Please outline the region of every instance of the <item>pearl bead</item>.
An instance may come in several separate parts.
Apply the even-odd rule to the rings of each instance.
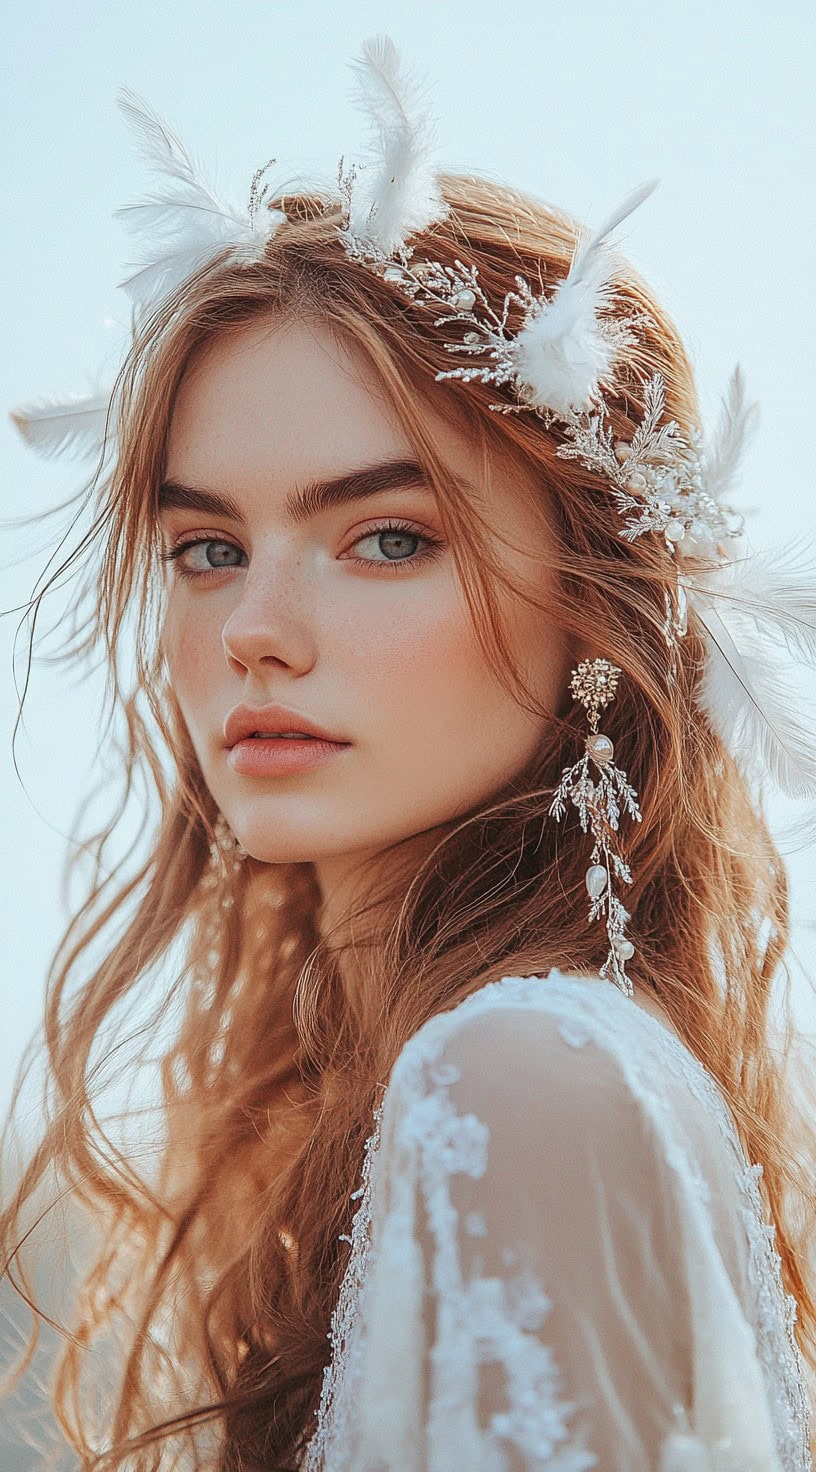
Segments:
[[[630,458],[632,454],[632,449],[630,443],[623,441],[619,441],[615,446],[614,452],[617,459],[621,464]]]
[[[618,958],[625,961],[629,959],[633,956],[635,948],[632,942],[623,936],[616,936],[613,940],[613,947]]]
[[[469,331],[464,336],[464,343],[472,345],[477,343],[480,341],[479,334],[473,331]]]
[[[394,266],[388,266],[383,273],[385,281],[394,282],[401,282],[403,278],[403,273],[400,267]]]
[[[685,526],[678,518],[671,518],[667,523],[664,529],[664,533],[667,540],[673,543],[679,543],[685,538]]]
[[[612,759],[614,754],[614,745],[609,737],[599,732],[588,736],[586,743],[586,748],[599,766],[607,765]]]
[[[458,292],[454,299],[454,305],[457,309],[466,311],[472,309],[476,302],[476,295],[471,289],[463,289]]]
[[[634,490],[642,490],[646,487],[647,483],[645,476],[640,471],[634,471],[628,478],[626,483],[629,489]]]
[[[599,898],[603,893],[607,884],[607,871],[605,867],[601,865],[592,865],[586,872],[585,880],[588,893],[593,898]]]

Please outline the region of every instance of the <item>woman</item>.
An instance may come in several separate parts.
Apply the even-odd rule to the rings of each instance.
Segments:
[[[245,215],[214,201],[167,127],[129,93],[122,105],[165,180],[164,193],[131,208],[147,252],[127,286],[137,305],[131,351],[116,384],[81,406],[16,411],[18,427],[41,449],[101,443],[97,600],[85,643],[103,641],[126,720],[128,778],[146,764],[161,801],[161,824],[146,864],[118,888],[101,874],[55,962],[46,1017],[54,1115],[1,1221],[11,1280],[27,1291],[23,1229],[53,1167],[97,1231],[53,1386],[61,1425],[85,1468],[343,1469],[796,1472],[811,1466],[809,1398],[816,1309],[807,1245],[816,1203],[812,1142],[769,1006],[787,940],[786,876],[756,799],[749,750],[760,740],[789,788],[812,791],[814,756],[797,727],[773,731],[767,677],[738,641],[762,620],[812,654],[806,598],[751,599],[735,515],[713,493],[727,485],[750,420],[737,374],[716,448],[698,456],[693,375],[676,331],[644,283],[607,245],[611,230],[650,190],[640,190],[591,238],[555,209],[499,186],[430,169],[430,130],[386,37],[368,42],[359,69],[378,139],[368,170],[340,172],[340,195],[261,191],[259,169]],[[173,981],[132,1034],[160,1045],[165,1125],[152,1170],[94,1117],[99,1040],[161,962]],[[92,942],[121,916],[120,933],[71,994]],[[753,725],[735,693],[735,669],[750,692]],[[104,1388],[94,1409],[86,1390],[101,1366]]]

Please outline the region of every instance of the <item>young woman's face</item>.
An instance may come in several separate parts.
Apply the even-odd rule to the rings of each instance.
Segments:
[[[313,861],[324,891],[349,865],[463,814],[498,790],[531,759],[541,738],[541,722],[521,709],[492,673],[479,647],[434,496],[404,465],[415,458],[365,362],[314,325],[262,321],[209,348],[185,375],[174,409],[161,514],[165,550],[195,542],[167,565],[167,605],[162,637],[167,670],[208,787],[238,839],[255,858],[270,862]],[[291,761],[303,742],[228,745],[227,719],[237,705],[285,707],[298,730],[308,721],[345,744],[301,771],[262,768],[282,747]],[[541,628],[541,616],[516,597],[508,624],[516,655],[548,711],[559,706],[569,674],[562,635]],[[496,477],[495,525],[517,550],[499,549],[516,573],[543,589],[548,577],[543,527],[518,493],[518,476]],[[470,451],[466,440],[440,420],[434,427],[442,450],[466,477]],[[202,509],[181,486],[231,504]],[[316,487],[341,479],[344,484],[320,507]],[[351,500],[341,492],[365,489],[364,470],[373,493]],[[258,719],[257,730],[281,730],[274,716]],[[286,503],[307,492],[306,504],[296,511]]]

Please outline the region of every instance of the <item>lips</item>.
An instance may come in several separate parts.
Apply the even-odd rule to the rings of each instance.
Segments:
[[[283,737],[260,739],[251,737],[240,740],[227,752],[226,760],[234,773],[241,777],[263,779],[281,779],[296,778],[342,759],[351,748],[350,743],[334,743],[317,738],[302,739]]]
[[[224,725],[224,742],[227,747],[232,747],[239,742],[252,737],[258,732],[269,733],[300,732],[307,736],[342,745],[349,744],[345,738],[321,728],[304,714],[282,706],[270,705],[256,708],[242,703],[230,712]]]

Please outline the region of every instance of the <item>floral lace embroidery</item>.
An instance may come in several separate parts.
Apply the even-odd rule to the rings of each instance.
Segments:
[[[810,1445],[811,1410],[806,1389],[804,1360],[794,1334],[798,1307],[795,1297],[784,1290],[781,1271],[782,1260],[775,1246],[776,1227],[765,1219],[765,1209],[759,1186],[764,1166],[750,1163],[726,1103],[714,1080],[685,1046],[677,1042],[677,1057],[684,1075],[718,1113],[724,1134],[737,1158],[743,1194],[747,1199],[741,1213],[749,1246],[748,1268],[754,1303],[753,1326],[756,1337],[759,1361],[768,1383],[772,1415],[783,1467],[812,1472]]]
[[[713,1078],[692,1052],[657,1019],[637,1009],[664,1054],[666,1066],[680,1074],[699,1101],[712,1110],[735,1158],[736,1175],[744,1198],[742,1216],[749,1248],[748,1267],[754,1302],[753,1324],[760,1364],[765,1377],[779,1454],[786,1472],[812,1472],[810,1445],[811,1411],[805,1387],[803,1358],[793,1331],[798,1309],[794,1296],[785,1292],[781,1275],[781,1259],[774,1246],[775,1226],[767,1221],[758,1182],[763,1169],[761,1164],[750,1164],[727,1103]],[[625,1044],[630,1021],[628,1009],[622,1013],[616,997],[613,1002],[619,1045],[614,1050],[632,1085],[653,1116],[662,1115],[667,1126],[671,1116],[665,1099],[650,1086],[651,1071],[639,1066],[639,1053]],[[574,997],[578,1003],[579,1027],[585,1031],[591,1016],[587,987],[564,976],[556,971],[546,978],[547,997],[571,1003]],[[676,1142],[670,1129],[661,1130],[673,1146],[666,1154],[671,1164],[694,1182],[702,1201],[709,1201],[709,1188]],[[539,978],[504,978],[493,986],[512,983],[514,999],[540,1006],[540,991],[529,994],[529,982],[541,984]],[[605,1013],[598,1041],[610,1043],[612,1018]]]
[[[365,1144],[360,1186],[350,1197],[360,1201],[352,1220],[350,1235],[341,1234],[341,1239],[350,1242],[350,1254],[331,1321],[328,1337],[332,1348],[331,1357],[324,1370],[316,1427],[299,1465],[303,1472],[318,1472],[324,1465],[330,1438],[340,1440],[347,1435],[346,1410],[338,1394],[341,1382],[352,1375],[356,1356],[353,1332],[357,1305],[366,1274],[370,1247],[371,1195],[373,1182],[372,1171],[375,1153],[379,1145],[384,1095],[373,1111],[373,1129]]]
[[[562,1398],[559,1371],[551,1349],[536,1337],[552,1304],[528,1274],[515,1273],[506,1279],[463,1276],[457,1233],[458,1216],[450,1195],[450,1177],[457,1172],[480,1178],[487,1166],[488,1130],[474,1114],[458,1115],[444,1087],[460,1077],[457,1068],[448,1064],[427,1069],[438,1090],[430,1093],[417,1078],[417,1101],[405,1112],[401,1132],[419,1147],[419,1182],[435,1247],[432,1272],[437,1308],[437,1332],[433,1352],[437,1385],[428,1412],[429,1464],[443,1467],[450,1438],[449,1421],[463,1419],[480,1447],[479,1466],[504,1466],[495,1438],[508,1441],[524,1453],[530,1472],[545,1472],[559,1447],[559,1472],[589,1472],[598,1459],[582,1445],[563,1446],[569,1435],[568,1421],[577,1405]],[[477,1396],[478,1366],[499,1363],[506,1374],[507,1410],[494,1416],[486,1433],[471,1423]]]
[[[518,1445],[536,1472],[545,1472],[551,1453],[567,1434],[565,1418],[576,1408],[557,1399],[557,1370],[549,1349],[529,1333],[542,1324],[550,1302],[537,1286],[517,1278],[462,1281],[455,1235],[445,1217],[452,1208],[447,1190],[447,1175],[457,1168],[478,1176],[485,1164],[486,1136],[478,1118],[455,1116],[446,1094],[422,1093],[415,1107],[425,1110],[426,1148],[421,1151],[421,1182],[432,1230],[438,1245],[434,1270],[440,1305],[439,1336],[444,1338],[446,1313],[458,1326],[458,1370],[462,1372],[462,1326],[466,1327],[476,1364],[499,1360],[506,1371],[509,1403],[505,1414],[493,1417],[491,1432]],[[773,1224],[766,1222],[759,1184],[762,1167],[749,1162],[726,1101],[703,1065],[660,1021],[639,1008],[638,1015],[662,1050],[667,1067],[680,1074],[697,1098],[714,1113],[731,1148],[744,1201],[742,1214],[749,1250],[749,1276],[755,1303],[754,1328],[760,1364],[767,1384],[776,1440],[784,1472],[813,1472],[810,1450],[810,1408],[805,1389],[803,1359],[795,1338],[796,1299],[784,1292]],[[438,1089],[455,1080],[457,1070],[438,1060],[454,1016],[467,1016],[505,1002],[572,1012],[558,1021],[562,1037],[577,1048],[592,1038],[614,1049],[629,1084],[656,1122],[662,1114],[668,1161],[708,1202],[708,1184],[688,1159],[670,1126],[668,1102],[650,1086],[649,1077],[631,1046],[631,1004],[611,986],[571,977],[554,970],[546,977],[504,977],[475,991],[452,1011],[432,1017],[405,1046],[396,1066],[425,1069]],[[303,1472],[354,1466],[341,1453],[350,1442],[349,1405],[363,1346],[355,1314],[370,1262],[371,1197],[384,1099],[374,1113],[374,1130],[366,1143],[358,1207],[352,1223],[350,1255],[329,1334],[333,1354],[324,1374],[317,1426],[300,1465]],[[559,1472],[585,1472],[596,1465],[596,1457],[579,1446],[557,1452]],[[429,1411],[429,1438],[446,1416],[444,1401]],[[485,1227],[476,1212],[464,1222],[466,1231],[477,1237]],[[593,1003],[608,1001],[611,993],[616,999],[598,1017]],[[673,1454],[665,1463],[666,1472],[676,1466]],[[683,1444],[697,1439],[678,1434]]]

